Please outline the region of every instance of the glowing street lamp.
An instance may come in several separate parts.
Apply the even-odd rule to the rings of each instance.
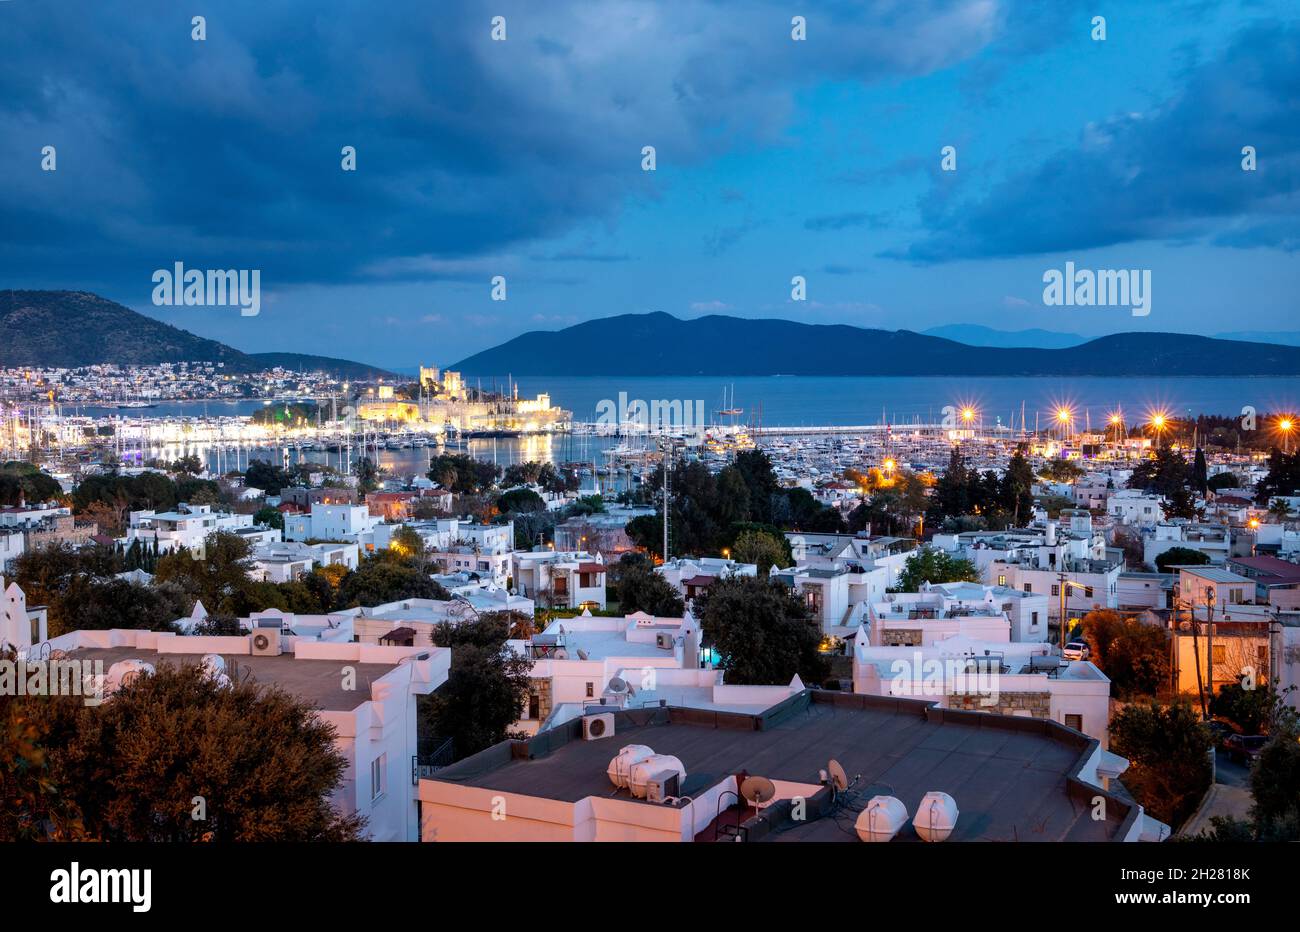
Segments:
[[[1060,406],[1056,412],[1055,418],[1062,431],[1063,439],[1069,440],[1074,414],[1068,407]]]
[[[1162,411],[1155,411],[1150,417],[1148,425],[1156,435],[1158,445],[1163,439],[1165,431],[1170,427],[1170,419],[1166,413]]]
[[[1289,453],[1289,449],[1290,437],[1295,428],[1295,421],[1290,417],[1283,416],[1276,424],[1278,432],[1282,434],[1284,442],[1284,452]]]

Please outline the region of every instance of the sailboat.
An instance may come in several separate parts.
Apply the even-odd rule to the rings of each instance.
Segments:
[[[731,394],[730,405],[728,405],[728,398],[726,386],[724,389],[724,394],[723,403],[724,407],[716,412],[720,416],[740,416],[743,412],[743,408],[734,407],[734,383],[731,387]]]

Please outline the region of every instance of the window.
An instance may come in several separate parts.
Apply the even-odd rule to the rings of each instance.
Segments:
[[[1006,582],[1007,578],[1004,574],[998,576],[998,586],[1005,587],[1007,583]]]
[[[1213,657],[1212,661],[1216,666],[1226,662],[1226,646],[1219,644],[1213,645]]]
[[[1261,672],[1268,670],[1268,648],[1264,645],[1260,645],[1256,647],[1256,669],[1257,679]]]
[[[371,766],[372,801],[376,800],[382,796],[386,789],[386,754],[382,754],[373,760]]]
[[[1032,593],[1033,591],[1031,583],[1023,583],[1023,591],[1027,593]]]
[[[1093,596],[1093,587],[1087,586],[1084,590],[1085,598],[1091,599]]]
[[[1068,727],[1081,732],[1083,731],[1083,716],[1080,714],[1064,714],[1064,724]]]
[[[1031,613],[1031,627],[1037,627],[1039,623],[1039,613],[1035,611]]]
[[[586,698],[594,698],[594,682],[590,682],[586,682]]]
[[[1059,584],[1053,584],[1051,587],[1051,593],[1052,597],[1056,597],[1060,595],[1060,589]]]

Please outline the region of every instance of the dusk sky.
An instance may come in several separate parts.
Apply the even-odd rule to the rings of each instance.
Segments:
[[[522,333],[620,313],[724,314],[919,330],[953,322],[1098,334],[1138,329],[1196,332],[1300,330],[1300,6],[1293,2],[1150,3],[967,0],[890,2],[683,2],[666,5],[563,2],[205,3],[0,0],[0,288],[87,289],[237,349],[318,353],[396,367],[448,363]],[[236,308],[153,307],[151,274],[179,262],[196,269],[261,269],[262,313],[242,318]],[[1044,307],[1042,274],[1069,261],[1083,267],[1152,270],[1152,309]],[[807,302],[791,301],[791,277],[807,277]],[[791,17],[806,17],[807,41],[791,41]],[[957,171],[940,170],[942,147],[957,148]],[[1255,146],[1259,170],[1242,171],[1242,146]],[[506,276],[508,301],[491,300],[494,275]],[[192,40],[191,16],[206,15],[207,39]],[[357,171],[341,170],[341,147],[355,146]],[[507,41],[492,41],[491,18],[505,16]],[[642,147],[656,147],[657,170],[642,171]],[[56,147],[57,171],[41,170],[44,146]],[[1092,40],[1092,17],[1106,17],[1106,41]]]

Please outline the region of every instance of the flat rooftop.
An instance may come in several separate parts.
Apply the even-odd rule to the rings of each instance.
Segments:
[[[535,757],[509,757],[498,747],[439,771],[436,780],[573,803],[590,796],[629,798],[626,790],[615,791],[605,772],[611,758],[626,744],[643,744],[683,761],[693,793],[735,774],[755,774],[782,781],[814,785],[831,758],[839,760],[855,783],[853,806],[861,809],[874,794],[898,796],[912,814],[927,791],[942,790],[954,797],[961,812],[953,841],[1105,841],[1114,838],[1126,814],[1122,805],[1109,806],[1107,820],[1093,821],[1087,794],[1068,792],[1069,780],[1091,740],[1040,720],[931,709],[927,715],[924,703],[848,695],[829,697],[804,694],[809,700],[775,723],[754,715],[732,715],[676,708],[621,713],[611,740],[583,741],[576,721],[543,733],[527,743]],[[814,820],[773,836],[783,840],[855,841],[852,811]],[[916,837],[908,826],[898,839]]]
[[[276,657],[223,654],[228,674],[237,667],[241,672],[246,671],[261,685],[276,685],[293,695],[298,696],[320,710],[350,712],[371,699],[371,684],[394,669],[394,665],[317,659],[296,659],[291,652]],[[105,672],[114,662],[130,659],[139,659],[156,667],[162,664],[199,663],[202,654],[159,653],[154,650],[124,646],[109,648],[78,648],[69,654],[70,659],[103,661]],[[354,690],[344,690],[342,669],[346,666],[356,670]]]

